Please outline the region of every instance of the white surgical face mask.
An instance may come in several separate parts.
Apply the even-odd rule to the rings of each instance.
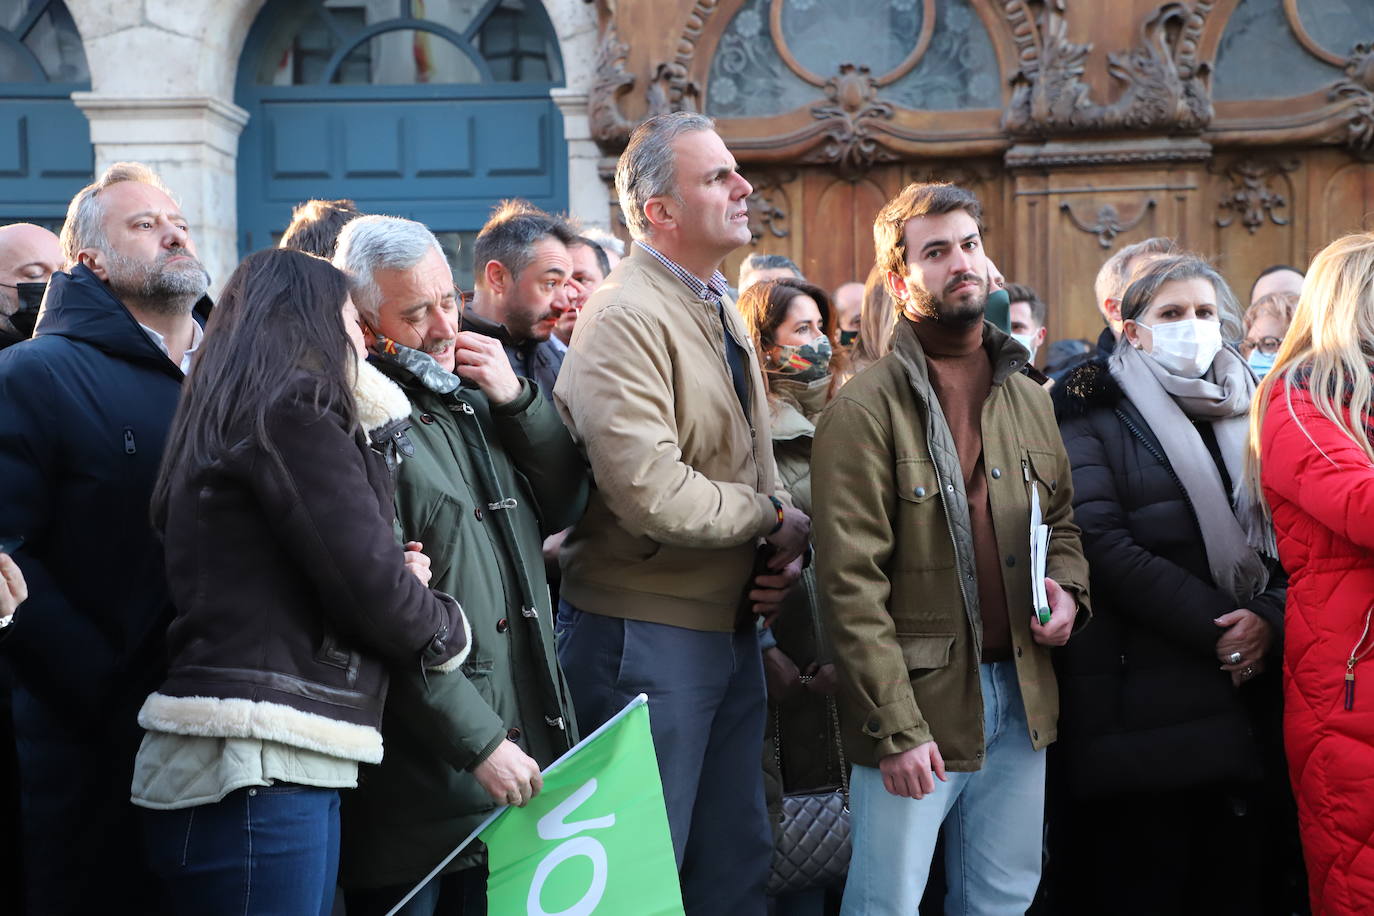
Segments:
[[[1028,335],[1012,333],[1009,335],[1029,351],[1030,357],[1028,361],[1033,364],[1037,348],[1034,343],[1035,335],[1033,334]]]
[[[1193,318],[1147,326],[1137,320],[1137,325],[1151,329],[1153,342],[1149,355],[1170,373],[1183,378],[1199,378],[1207,372],[1222,346],[1221,331],[1219,322]]]

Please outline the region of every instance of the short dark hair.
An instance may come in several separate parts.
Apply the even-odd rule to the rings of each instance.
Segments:
[[[544,211],[524,200],[512,199],[500,202],[478,234],[474,244],[474,270],[478,284],[484,284],[485,265],[494,260],[502,264],[514,277],[518,277],[533,259],[533,246],[543,239],[554,238],[566,246],[575,244],[577,236],[564,219]]]
[[[1250,288],[1250,296],[1253,297],[1254,291],[1260,280],[1271,274],[1283,271],[1291,271],[1305,278],[1305,273],[1301,269],[1285,264],[1274,264],[1265,268],[1257,275]]]
[[[884,270],[901,275],[905,275],[906,256],[904,230],[906,223],[914,218],[930,215],[941,215],[962,209],[972,217],[981,236],[984,230],[981,205],[976,197],[964,188],[948,183],[913,183],[908,185],[883,207],[875,220],[874,231],[876,262]]]
[[[1047,316],[1047,307],[1045,303],[1031,287],[1021,284],[1009,283],[1004,287],[1009,296],[1010,303],[1025,302],[1029,305],[1033,319],[1041,327],[1046,326]]]
[[[779,269],[789,269],[799,278],[804,277],[800,267],[789,257],[779,254],[755,253],[747,256],[741,266],[750,270]]]
[[[352,199],[337,199],[333,200],[313,199],[298,204],[293,210],[291,220],[277,247],[302,251],[327,259],[332,259],[339,234],[347,223],[363,214]]]
[[[611,269],[609,258],[603,246],[599,243],[585,236],[578,235],[568,247],[583,246],[589,248],[593,253],[603,277],[609,274]]]

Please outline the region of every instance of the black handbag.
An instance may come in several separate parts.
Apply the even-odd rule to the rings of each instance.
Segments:
[[[852,850],[849,808],[848,768],[839,734],[838,717],[834,698],[828,696],[827,700],[840,768],[841,787],[826,791],[785,794],[782,800],[782,828],[776,846],[767,888],[768,894],[775,896],[831,887],[841,882],[847,873]],[[782,772],[780,727],[775,706],[774,752],[780,774]]]

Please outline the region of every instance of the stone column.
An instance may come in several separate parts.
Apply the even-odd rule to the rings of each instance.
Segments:
[[[599,174],[600,150],[591,135],[588,117],[588,93],[575,89],[552,89],[551,94],[563,117],[565,137],[568,149],[568,169],[569,213],[584,225],[611,230],[607,188]]]
[[[236,105],[211,97],[171,98],[135,98],[111,96],[93,92],[77,92],[72,98],[90,120],[96,174],[115,161],[128,160],[140,161],[157,171],[180,201],[198,251],[212,278],[212,292],[216,294],[238,261],[235,214],[237,209],[236,163],[239,135],[248,120],[248,113]]]

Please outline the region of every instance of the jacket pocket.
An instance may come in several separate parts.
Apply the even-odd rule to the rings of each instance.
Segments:
[[[908,671],[914,673],[921,671],[942,668],[949,664],[953,646],[956,638],[954,634],[916,635],[898,634],[897,639]]]
[[[341,645],[334,633],[327,631],[324,636],[315,654],[315,660],[321,664],[340,669],[345,672],[347,684],[352,687],[356,682],[361,657],[360,653],[351,650]]]
[[[1028,484],[1034,482],[1040,485],[1042,491],[1041,510],[1047,510],[1050,499],[1057,491],[1061,484],[1060,475],[1069,472],[1059,456],[1052,453],[1027,449],[1023,470]]]
[[[940,479],[933,461],[922,458],[898,458],[894,472],[897,497],[897,516],[893,523],[897,549],[891,561],[896,570],[921,571],[952,569],[955,564],[955,552],[950,524],[946,516],[945,502],[940,497]]]

